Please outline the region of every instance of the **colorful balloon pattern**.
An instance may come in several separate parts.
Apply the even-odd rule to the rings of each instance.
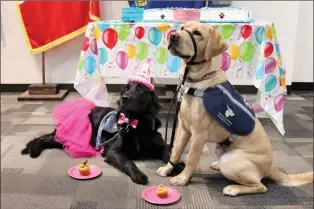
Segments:
[[[175,33],[178,28],[181,24],[156,23],[155,27],[147,27],[140,24],[119,23],[115,24],[113,23],[99,22],[92,28],[93,36],[85,37],[83,42],[82,51],[87,51],[89,48],[91,52],[99,57],[98,62],[102,65],[108,64],[110,50],[114,49],[117,45],[127,41],[124,47],[118,52],[113,52],[117,55],[110,55],[111,59],[119,60],[119,67],[125,67],[126,60],[130,61],[136,58],[140,61],[144,61],[148,56],[152,52],[157,64],[163,65],[171,60],[178,61],[173,56],[169,56],[167,46],[163,46],[159,47],[164,36],[169,41],[171,34]],[[253,57],[258,56],[259,47],[262,47],[265,60],[259,60],[254,70],[255,74],[254,78],[258,80],[262,79],[266,75],[275,73],[277,68],[279,69],[281,56],[279,46],[272,38],[275,36],[275,31],[273,26],[254,26],[250,24],[240,24],[240,28],[237,24],[218,24],[217,28],[225,39],[230,40],[237,37],[233,35],[237,30],[241,36],[242,41],[238,42],[230,42],[228,51],[222,54],[222,61],[221,70],[228,71],[230,67],[233,67],[239,59],[244,64],[252,62]],[[179,62],[175,62],[174,66],[167,70],[177,72]],[[98,49],[98,45],[97,40],[101,38],[104,46]],[[81,70],[84,62],[80,58],[78,68]],[[133,35],[136,39],[132,42],[126,38]],[[275,59],[273,55],[275,50],[278,60]],[[279,70],[280,77],[284,77],[281,72],[284,70]],[[124,51],[126,53],[122,55],[120,51]],[[277,78],[280,82],[285,80]],[[264,40],[268,41],[262,45]],[[138,41],[143,39],[145,41]],[[127,55],[126,59],[125,54]]]
[[[147,57],[149,50],[148,45],[146,43],[142,42],[138,42],[136,45],[135,49],[135,53],[138,60],[142,61]]]
[[[235,44],[231,44],[229,50],[230,48],[230,56],[231,60],[237,60],[239,56],[240,52],[240,50],[239,46]]]
[[[84,57],[82,56],[80,56],[79,60],[78,67],[77,67],[79,71],[82,70],[84,63]]]
[[[89,38],[88,37],[84,37],[84,39],[82,47],[82,51],[86,51],[89,47]]]
[[[108,47],[110,49],[111,49],[116,45],[118,38],[117,32],[113,29],[111,28],[106,29],[103,33],[102,38],[104,45]]]
[[[90,48],[92,52],[96,55],[98,55],[98,48],[96,39],[92,39],[90,43]]]
[[[126,47],[126,51],[129,58],[129,59],[133,59],[134,58],[136,53],[135,46],[132,44],[128,44]]]
[[[104,64],[107,62],[108,58],[108,53],[105,48],[99,48],[98,52],[99,54],[99,63],[103,65]]]
[[[121,76],[132,75],[129,71],[133,71],[142,62],[152,58],[151,71],[153,76],[168,77],[177,77],[179,70],[183,63],[179,57],[173,56],[168,52],[167,47],[171,34],[175,34],[176,30],[180,30],[181,23],[152,23],[148,24],[136,23],[121,23],[105,22],[101,22],[91,23],[93,27],[89,27],[83,42],[81,55],[78,61],[77,70],[81,75],[80,79],[89,79],[89,76],[94,77],[99,75],[95,73],[99,66],[99,72],[109,76]],[[261,98],[257,99],[266,103],[264,104],[259,102],[252,108],[257,112],[265,113],[272,108],[276,112],[277,116],[269,112],[273,118],[279,118],[282,113],[284,101],[283,96],[286,86],[285,74],[286,69],[283,65],[281,52],[276,37],[275,27],[269,24],[259,24],[255,23],[247,24],[216,24],[216,28],[228,43],[229,49],[221,55],[221,70],[226,72],[228,78],[232,80],[235,75],[236,70],[242,69],[245,75],[239,79],[249,79],[247,72],[251,71],[254,84],[259,90]],[[271,99],[265,100],[266,95],[273,95]],[[267,105],[267,109],[263,109],[264,105]]]
[[[148,38],[150,42],[151,43],[156,46],[159,46],[157,45],[161,42],[162,36],[162,32],[157,28],[154,27],[152,28],[148,31]]]
[[[249,25],[243,25],[241,28],[241,35],[245,40],[246,38],[247,40],[248,36],[249,38],[252,32],[252,27]]]
[[[175,56],[170,56],[167,61],[167,66],[168,70],[172,73],[175,73],[179,71],[182,61],[179,57]]]
[[[222,64],[221,69],[226,72],[228,69],[230,65],[230,55],[226,52],[225,51],[222,55]]]
[[[265,91],[268,92],[272,91],[276,86],[278,81],[277,77],[275,75],[271,74],[267,76],[265,82]]]
[[[280,56],[281,54],[279,44],[275,44],[275,49],[277,56]]]
[[[279,112],[283,110],[284,104],[284,95],[282,94],[280,94],[276,96],[274,100],[274,106],[276,111]]]
[[[250,42],[243,42],[240,46],[240,57],[241,61],[245,63],[249,61],[253,57],[255,52],[255,48],[253,44]]]
[[[264,55],[265,57],[269,57],[273,52],[274,48],[272,44],[273,43],[267,42],[264,49]]]
[[[275,59],[273,57],[269,57],[266,59],[265,66],[265,73],[268,74],[273,72],[276,68],[276,64],[277,64]]]
[[[101,31],[102,32],[103,32],[108,28],[110,27],[110,24],[105,22],[99,22],[97,25]]]
[[[235,30],[235,25],[231,24],[233,25],[223,25],[221,28],[221,35],[222,35],[224,39],[229,39]]]
[[[279,70],[279,74],[280,76],[284,76],[284,68],[283,70],[280,66]]]
[[[169,29],[169,25],[165,23],[161,23],[163,24],[157,25],[157,27],[160,31],[164,33],[165,32]]]
[[[96,39],[97,40],[99,40],[101,36],[102,33],[99,27],[98,28],[97,26],[93,28],[93,32]]]
[[[156,61],[160,64],[164,64],[166,62],[168,55],[168,50],[166,48],[162,47],[161,47],[157,49],[156,52]]]
[[[286,81],[284,76],[280,76],[280,81],[279,79],[280,85],[281,86],[286,87]]]
[[[255,38],[259,45],[263,44],[262,43],[265,39],[265,28],[263,27],[258,27],[256,30],[255,34]]]
[[[128,64],[128,57],[126,53],[127,52],[121,51],[119,51],[116,55],[116,62],[119,67],[123,70],[125,70]]]
[[[265,67],[263,62],[259,62],[256,69],[255,75],[255,79],[259,80],[263,78],[264,73],[264,69]]]
[[[91,56],[87,57],[84,61],[84,67],[86,72],[90,75],[91,75],[95,72],[96,68],[96,61],[94,57]]]
[[[271,40],[272,38],[273,33],[272,26],[267,26],[266,29],[265,35],[266,39]]]
[[[129,35],[130,29],[130,25],[127,23],[123,24],[120,24],[115,27],[115,29],[118,35],[118,39],[121,41],[124,41],[127,37]]]
[[[143,27],[142,26],[138,26],[135,30],[135,35],[139,40],[143,38],[145,33],[145,31]]]

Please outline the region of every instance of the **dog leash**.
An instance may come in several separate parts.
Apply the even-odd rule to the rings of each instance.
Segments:
[[[170,107],[169,107],[166,125],[165,132],[165,155],[166,163],[170,162],[169,163],[175,168],[172,170],[178,171],[182,171],[185,166],[184,162],[181,162],[177,164],[172,163],[170,160],[171,152],[173,147],[176,129],[179,111],[180,111],[181,102],[178,101],[177,98],[178,93],[185,82],[187,78],[187,75],[192,64],[193,65],[194,65],[202,63],[206,60],[204,60],[200,62],[194,62],[195,59],[197,55],[197,49],[196,42],[191,32],[187,30],[183,30],[188,33],[192,41],[194,50],[194,54],[190,61],[187,63],[185,68],[184,75],[181,82],[179,83],[177,87],[174,95],[170,103]],[[172,132],[170,142],[169,149],[167,149],[168,133],[168,126],[170,115],[170,114],[172,107],[174,101],[176,101],[176,110],[172,128]]]

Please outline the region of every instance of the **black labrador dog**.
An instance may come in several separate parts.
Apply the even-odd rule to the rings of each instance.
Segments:
[[[165,148],[162,136],[158,131],[161,126],[161,121],[156,117],[161,107],[154,92],[149,90],[146,86],[140,83],[130,82],[122,89],[117,109],[105,107],[95,107],[88,116],[92,125],[92,135],[90,143],[95,148],[98,128],[104,116],[115,109],[117,112],[117,116],[116,120],[118,121],[118,117],[122,112],[128,119],[137,119],[138,123],[135,129],[130,127],[126,130],[119,133],[116,138],[105,145],[102,155],[107,163],[117,168],[121,171],[125,173],[131,178],[133,182],[140,184],[148,184],[148,178],[136,165],[132,160],[147,159],[159,159],[165,161],[164,156]],[[54,138],[56,131],[36,138],[26,144],[26,148],[21,151],[22,155],[29,155],[33,158],[37,158],[43,150],[54,148],[62,149],[62,145],[55,140]],[[103,131],[101,136],[103,141],[113,138],[115,134]]]

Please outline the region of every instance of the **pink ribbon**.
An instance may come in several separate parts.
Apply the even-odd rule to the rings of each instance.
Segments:
[[[129,118],[127,118],[122,112],[119,117],[118,123],[119,125],[127,123],[132,127],[135,129],[137,127],[138,121],[139,120],[133,119],[130,121]]]

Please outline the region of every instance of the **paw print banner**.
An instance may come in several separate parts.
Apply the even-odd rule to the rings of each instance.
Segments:
[[[87,28],[77,69],[77,73],[75,81],[75,87],[78,91],[83,96],[96,101],[98,105],[104,106],[107,105],[107,96],[101,96],[104,92],[105,84],[104,82],[105,78],[115,78],[120,77],[127,78],[132,76],[135,70],[141,67],[144,63],[149,62],[152,77],[159,78],[178,78],[180,68],[183,63],[179,57],[173,56],[168,52],[167,48],[170,35],[180,28],[181,23],[149,23],[145,22],[131,23],[127,23],[116,21],[101,21],[90,23]],[[286,93],[286,87],[285,78],[286,70],[282,62],[282,57],[279,46],[274,25],[270,22],[257,21],[252,23],[229,23],[213,24],[229,44],[229,49],[222,54],[222,60],[221,69],[226,73],[229,80],[233,81],[250,81],[258,89],[257,100],[252,106],[258,117],[266,117],[271,119],[276,125],[281,134],[284,134],[283,119],[284,96]]]

